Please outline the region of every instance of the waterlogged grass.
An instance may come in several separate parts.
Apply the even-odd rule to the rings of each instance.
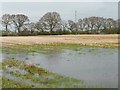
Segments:
[[[48,49],[49,49],[49,51],[51,50],[52,51],[51,47],[52,48],[52,46],[48,46],[48,45],[16,45],[16,46],[8,46],[8,47],[3,47],[3,49],[2,50],[3,52],[7,52],[7,53],[29,53],[29,52],[37,52],[37,53],[49,54],[50,52],[48,52]],[[49,48],[48,48],[49,47]]]
[[[22,83],[24,84],[20,83],[16,82],[17,81],[7,79],[3,77],[2,78],[2,88],[31,88],[33,86],[31,85],[26,84]]]
[[[75,44],[42,44],[44,45],[40,44],[39,45],[37,44],[33,45],[19,45],[7,46],[3,46],[2,50],[3,54],[4,52],[9,54],[10,53],[24,53],[29,54],[27,53],[33,52],[45,54],[49,54],[62,51],[62,50],[67,49],[76,51],[80,51],[82,49],[81,45]]]
[[[57,51],[61,51],[65,49],[68,49],[76,51],[80,51],[82,48],[83,47],[88,48],[92,48],[94,49],[90,49],[89,52],[91,52],[95,49],[94,48],[100,47],[98,46],[90,46],[78,44],[71,44],[57,43],[52,43],[50,44],[40,44],[26,45],[19,44],[15,45],[16,44],[12,45],[8,45],[2,46],[2,52],[4,53],[5,52],[9,54],[10,53],[25,53],[23,54],[27,53],[26,54],[31,52],[35,52],[45,54],[50,54],[55,52],[55,51],[59,52]],[[115,47],[107,47],[103,46],[102,48],[117,48]]]
[[[2,81],[2,87],[5,88],[34,88],[32,87],[39,88],[70,88],[68,87],[73,88],[82,88],[86,86],[84,84],[83,86],[83,81],[72,78],[59,75],[55,73],[50,72],[43,69],[36,65],[27,65],[22,61],[17,60],[13,59],[8,59],[10,60],[6,60],[2,63],[2,67],[4,71]],[[20,72],[20,70],[24,70],[28,73],[24,73],[24,74]],[[7,79],[7,74],[8,75],[11,75],[9,76],[8,77]],[[11,78],[14,77],[14,80]],[[13,70],[13,67],[16,68],[14,69]],[[17,67],[17,70],[15,70],[16,69]],[[22,79],[22,83],[21,81]]]

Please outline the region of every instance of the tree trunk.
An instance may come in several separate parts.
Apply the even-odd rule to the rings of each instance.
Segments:
[[[44,32],[43,28],[42,30],[41,28],[41,32]]]
[[[6,32],[8,32],[8,26],[6,24]]]
[[[91,33],[93,33],[93,28],[91,26]]]
[[[51,35],[53,30],[51,27],[50,30]]]
[[[16,28],[18,29],[18,33],[20,33],[20,27]]]

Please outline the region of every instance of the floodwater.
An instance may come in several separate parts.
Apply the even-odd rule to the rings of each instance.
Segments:
[[[79,79],[84,81],[85,85],[90,86],[95,86],[107,88],[117,88],[118,86],[118,49],[99,48],[83,47],[79,50],[75,50],[65,49],[59,52],[58,51],[52,52],[49,54],[36,53],[34,52],[27,54],[29,55],[19,54],[9,54],[3,53],[2,58],[2,60],[5,60],[7,58],[14,57],[14,58],[19,60],[23,60],[27,63],[31,63],[40,65],[40,67],[44,68],[49,71],[57,73],[61,75],[67,76]]]

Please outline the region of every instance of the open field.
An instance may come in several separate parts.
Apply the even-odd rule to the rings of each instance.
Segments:
[[[94,46],[109,47],[118,47],[118,36],[120,35],[114,34],[114,35],[112,34],[110,35],[52,35],[44,36],[46,35],[38,36],[18,36],[14,37],[16,36],[12,37],[13,36],[9,37],[0,37],[0,38],[2,41],[3,46],[5,45],[20,44],[25,45],[40,44],[47,44],[56,43],[60,44],[58,43],[69,44],[77,44],[90,46]]]

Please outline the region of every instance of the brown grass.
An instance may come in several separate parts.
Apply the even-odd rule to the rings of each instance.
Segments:
[[[10,45],[19,44],[26,45],[39,44],[43,44],[58,43],[73,44],[89,45],[92,46],[105,46],[110,47],[108,46],[112,47],[110,46],[114,47],[118,47],[118,36],[120,35],[114,34],[115,35],[111,34],[109,35],[50,35],[44,36],[46,35],[36,36],[14,36],[4,37],[0,37],[0,39],[3,45]]]

